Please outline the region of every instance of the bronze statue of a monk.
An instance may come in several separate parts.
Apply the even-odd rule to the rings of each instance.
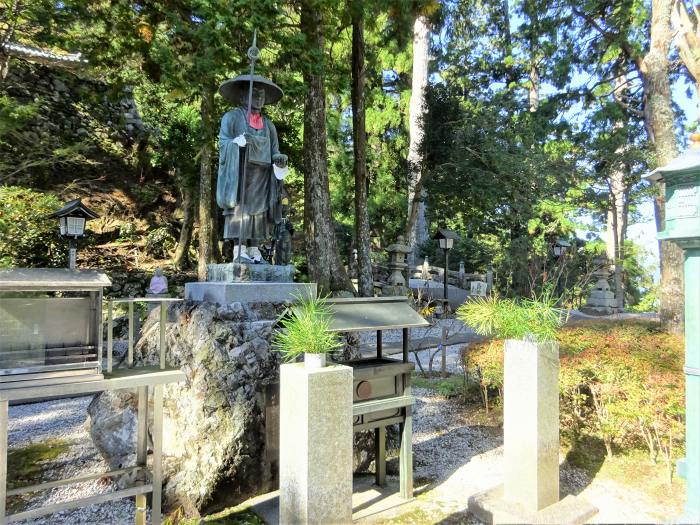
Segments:
[[[218,206],[223,209],[224,221],[224,238],[234,240],[234,261],[240,256],[240,262],[263,262],[259,247],[264,241],[272,236],[276,225],[282,221],[282,208],[283,180],[287,170],[287,156],[280,153],[276,129],[273,123],[260,112],[264,105],[276,103],[283,95],[282,90],[270,80],[258,75],[241,75],[226,81],[218,89],[223,98],[238,106],[224,114],[221,121],[219,137],[220,154],[216,194]],[[248,109],[249,88],[252,84],[252,95]]]

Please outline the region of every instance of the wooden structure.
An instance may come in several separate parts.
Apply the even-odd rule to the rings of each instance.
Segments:
[[[102,329],[101,302],[102,288],[111,284],[104,273],[88,270],[73,271],[69,270],[19,269],[0,272],[0,357],[8,364],[0,372],[0,465],[0,525],[83,506],[136,496],[136,525],[146,525],[146,495],[152,493],[152,523],[158,525],[161,521],[163,419],[163,385],[185,380],[184,372],[165,366],[165,305],[168,299],[156,299],[161,305],[161,338],[159,366],[133,367],[133,315],[130,332],[128,368],[111,369],[111,301],[109,305],[110,325],[109,335],[108,370],[103,374],[101,369]],[[83,395],[118,389],[136,389],[138,394],[136,464],[130,467],[7,490],[8,420],[10,403],[34,401],[47,398]],[[6,498],[110,476],[127,474],[133,474],[134,483],[116,491],[6,515]],[[153,422],[149,432],[148,402],[149,392],[153,393]],[[40,341],[28,349],[16,348],[24,333],[24,342]],[[148,466],[148,434],[153,440],[152,464]],[[68,299],[79,299],[75,307],[67,308],[64,303]],[[133,302],[138,299],[128,299],[133,314]],[[23,301],[31,307],[22,307]],[[66,324],[61,326],[61,317]],[[87,294],[86,300],[80,294]]]
[[[401,437],[400,454],[400,495],[407,500],[413,497],[412,435],[412,412],[415,399],[411,394],[411,375],[414,365],[408,361],[410,329],[431,326],[410,305],[406,297],[380,297],[376,298],[359,298],[329,299],[328,303],[333,312],[332,332],[345,332],[377,331],[376,357],[340,362],[353,368],[353,432],[371,429],[375,432],[376,483],[381,486],[385,485],[386,467],[386,426],[399,424]],[[403,349],[401,361],[382,356],[382,338],[383,330],[402,329]]]

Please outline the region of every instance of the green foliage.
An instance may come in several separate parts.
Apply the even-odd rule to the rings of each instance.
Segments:
[[[671,457],[679,455],[683,437],[683,392],[682,369],[684,357],[683,337],[664,333],[654,322],[634,321],[617,322],[589,322],[568,326],[559,331],[557,338],[560,346],[560,419],[563,438],[574,444],[592,438],[598,439],[610,457],[619,446],[646,449],[652,462],[662,455],[668,463]],[[503,391],[503,349],[500,341],[492,340],[470,346],[466,367],[477,369],[482,388],[486,394]]]
[[[557,331],[566,319],[563,312],[553,307],[552,301],[546,300],[527,299],[519,300],[501,298],[494,296],[476,298],[465,303],[457,309],[456,316],[476,331],[480,335],[495,335],[500,338],[509,339],[532,339],[538,341],[548,341],[556,339]]]
[[[272,343],[275,350],[283,354],[285,360],[290,361],[305,353],[315,353],[322,354],[334,352],[343,346],[340,342],[336,333],[328,331],[332,322],[332,312],[323,298],[310,297],[306,298],[298,296],[296,303],[280,323],[283,329],[274,333]]]
[[[62,206],[62,202],[53,195],[15,186],[0,186],[0,267],[28,267],[61,266],[65,264],[66,243],[61,238],[59,234],[58,221],[48,217]]]
[[[149,231],[146,236],[146,252],[150,255],[156,258],[164,259],[168,258],[171,251],[175,248],[177,241],[168,226],[162,226]]]
[[[7,459],[8,483],[8,488],[12,489],[24,486],[31,485],[43,480],[42,476],[44,475],[47,469],[47,465],[69,450],[70,446],[66,441],[55,439],[57,440],[50,440],[39,443],[33,443],[21,448],[14,448],[8,451]]]

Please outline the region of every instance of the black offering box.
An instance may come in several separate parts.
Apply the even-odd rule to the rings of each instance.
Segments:
[[[400,492],[402,497],[408,499],[413,497],[412,452],[412,411],[415,400],[410,391],[410,382],[414,364],[408,361],[410,338],[410,329],[431,326],[410,305],[407,297],[381,297],[377,298],[355,298],[329,299],[327,302],[333,312],[332,332],[346,332],[377,331],[376,356],[339,362],[353,368],[353,427],[355,432],[371,429],[375,430],[376,464],[376,483],[382,487],[385,483],[385,456],[386,426],[399,424],[401,437],[400,454]],[[383,331],[402,329],[402,360],[383,356]]]

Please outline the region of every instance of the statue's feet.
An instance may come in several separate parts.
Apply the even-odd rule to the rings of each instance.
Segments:
[[[258,247],[249,247],[248,252],[249,256],[255,264],[269,264],[262,256],[262,255]]]
[[[234,262],[244,263],[248,264],[254,261],[249,254],[247,250],[246,246],[234,245],[233,254],[233,258]]]

